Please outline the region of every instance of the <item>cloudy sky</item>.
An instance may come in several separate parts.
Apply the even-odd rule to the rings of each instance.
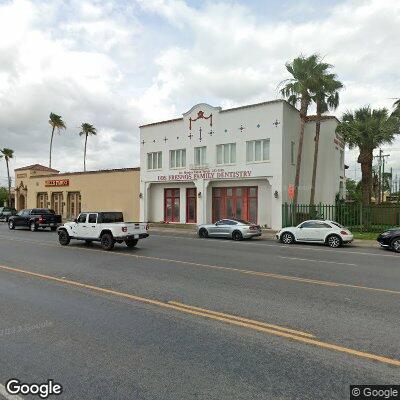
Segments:
[[[51,111],[62,115],[67,125],[67,130],[55,138],[53,150],[53,167],[65,171],[81,170],[83,162],[83,138],[78,135],[81,122],[91,122],[98,128],[98,136],[89,139],[87,164],[89,169],[137,166],[139,162],[139,124],[177,117],[197,103],[206,102],[216,106],[229,107],[278,98],[277,84],[287,77],[283,64],[301,53],[308,54],[319,52],[334,68],[345,86],[337,116],[346,110],[369,104],[373,107],[391,107],[394,97],[400,97],[400,0],[223,0],[203,1],[185,0],[0,0],[0,147],[9,147],[16,150],[12,168],[34,163],[47,164],[50,130],[47,117]],[[400,151],[392,150],[388,165],[400,173]],[[346,161],[351,167],[349,175],[353,177],[361,175],[354,168],[355,153],[348,153]],[[0,166],[0,184],[6,184],[4,161]],[[392,147],[400,150],[400,139]]]

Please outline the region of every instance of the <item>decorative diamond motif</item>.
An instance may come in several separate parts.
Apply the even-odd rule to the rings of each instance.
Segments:
[[[226,133],[229,131],[226,129],[223,131]]]
[[[259,124],[257,124],[257,128],[260,128],[261,125]]]

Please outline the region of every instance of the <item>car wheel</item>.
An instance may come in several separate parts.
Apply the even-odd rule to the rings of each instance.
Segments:
[[[203,228],[199,230],[199,237],[202,238],[207,238],[208,236],[208,231],[204,228]]]
[[[391,246],[394,251],[398,253],[400,253],[400,238],[396,238],[391,242]]]
[[[288,232],[284,232],[281,236],[281,242],[285,244],[293,244],[295,241],[294,235],[292,233]]]
[[[15,229],[15,225],[13,221],[12,220],[8,222],[8,225],[10,230],[14,230]]]
[[[59,243],[64,246],[68,245],[70,242],[70,238],[67,231],[63,229],[58,232],[59,238]]]
[[[327,239],[327,245],[332,248],[337,248],[341,246],[342,245],[342,241],[340,237],[336,235],[330,235]]]
[[[136,246],[138,242],[138,239],[133,239],[129,240],[125,240],[125,243],[128,248],[132,248]]]
[[[232,234],[232,239],[235,241],[239,241],[243,240],[243,236],[241,232],[239,231],[234,231]]]
[[[101,244],[103,249],[109,251],[113,249],[114,247],[115,242],[113,236],[109,233],[104,233],[101,237]]]
[[[30,231],[32,232],[37,231],[38,228],[35,222],[33,220],[30,224]]]

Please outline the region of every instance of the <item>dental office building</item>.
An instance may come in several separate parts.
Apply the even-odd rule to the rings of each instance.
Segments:
[[[277,100],[223,110],[206,104],[197,104],[179,118],[140,126],[140,219],[144,221],[174,223],[210,223],[223,218],[244,219],[274,229],[280,229],[282,220],[282,204],[290,201],[288,189],[294,182],[300,120],[299,111],[284,100]],[[325,116],[321,123],[315,203],[333,204],[337,193],[344,194],[344,146],[342,138],[334,132],[338,122],[335,117]],[[305,127],[298,203],[309,203],[314,149],[315,118],[310,117]]]

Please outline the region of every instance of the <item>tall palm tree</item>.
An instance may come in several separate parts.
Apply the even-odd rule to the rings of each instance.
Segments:
[[[62,129],[66,129],[66,126],[61,116],[53,113],[50,113],[49,119],[49,123],[52,127],[49,156],[49,166],[51,169],[52,161],[52,148],[54,133],[56,129],[59,133]]]
[[[293,77],[284,81],[285,85],[281,90],[281,94],[294,106],[300,103],[300,116],[299,139],[296,166],[296,173],[295,178],[293,204],[296,205],[298,197],[298,190],[300,178],[304,132],[308,109],[318,85],[318,80],[323,73],[331,67],[330,64],[322,63],[319,54],[314,54],[308,57],[302,55],[296,58],[290,63],[285,64],[287,70]]]
[[[79,133],[80,136],[85,135],[84,155],[84,171],[86,171],[86,156],[87,144],[87,140],[89,135],[95,135],[98,133],[97,132],[96,128],[92,125],[88,123],[82,123],[81,126],[81,130]]]
[[[337,132],[341,134],[348,145],[350,149],[357,147],[359,148],[359,154],[357,162],[361,164],[362,178],[361,182],[362,188],[362,201],[364,205],[370,205],[373,176],[372,164],[373,158],[373,151],[384,144],[391,143],[400,132],[400,118],[390,115],[386,108],[373,110],[368,106],[359,109],[353,112],[349,111],[343,114],[341,123],[337,126]]]
[[[7,169],[8,185],[8,199],[7,203],[8,207],[11,207],[11,180],[9,168],[9,160],[13,158],[13,153],[15,152],[11,149],[7,148],[2,148],[4,149],[0,149],[0,158],[4,157],[4,158],[6,162]]]
[[[398,115],[396,116],[400,116],[400,98],[398,98],[393,104],[394,109],[393,114]]]
[[[314,206],[315,198],[315,193],[316,177],[318,161],[319,141],[320,135],[321,117],[323,113],[331,109],[334,110],[339,106],[339,95],[338,91],[344,86],[341,82],[337,80],[336,74],[323,74],[320,78],[317,89],[313,97],[313,99],[316,104],[316,114],[317,116],[314,143],[314,152],[312,176],[310,199],[310,204]]]

